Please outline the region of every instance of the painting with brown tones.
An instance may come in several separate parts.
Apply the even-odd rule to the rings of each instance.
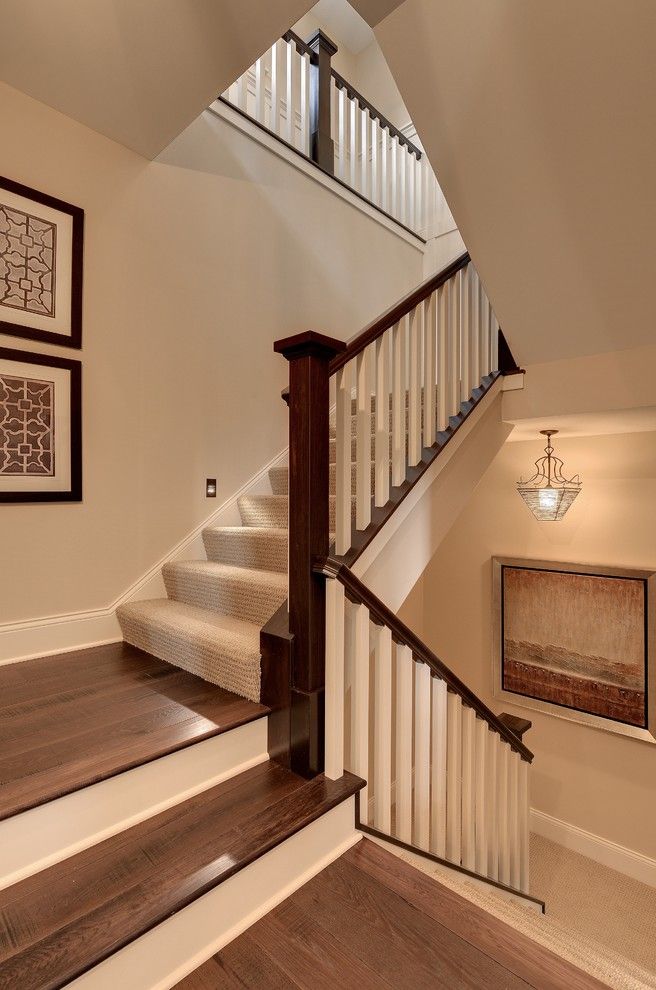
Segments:
[[[640,728],[647,728],[647,629],[646,625],[647,581],[641,578],[503,565],[501,569],[501,601],[502,643],[501,674],[503,690]]]

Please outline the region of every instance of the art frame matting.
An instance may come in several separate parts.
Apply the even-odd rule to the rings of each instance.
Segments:
[[[82,500],[81,372],[81,361],[0,347],[0,503],[77,502]]]
[[[82,340],[82,300],[84,213],[82,209],[4,177],[0,177],[0,334],[80,349]]]
[[[520,707],[656,744],[656,571],[508,557],[493,557],[493,697]]]

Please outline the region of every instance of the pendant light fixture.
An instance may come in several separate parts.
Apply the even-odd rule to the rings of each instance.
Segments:
[[[567,479],[563,473],[564,462],[554,455],[554,449],[550,438],[558,432],[555,428],[539,431],[548,438],[544,456],[535,461],[536,471],[532,477],[526,481],[521,480],[516,484],[518,492],[538,521],[558,521],[563,518],[581,490],[582,483],[578,475]]]

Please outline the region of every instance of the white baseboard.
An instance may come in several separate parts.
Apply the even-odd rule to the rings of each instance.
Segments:
[[[202,532],[207,526],[238,525],[240,521],[237,502],[242,496],[270,493],[268,471],[286,462],[288,452],[285,448],[196,527],[113,602],[108,606],[98,609],[32,619],[19,622],[0,624],[0,665],[117,642],[123,639],[116,616],[118,606],[129,601],[166,596],[161,573],[162,566],[169,561],[204,558]]]
[[[168,990],[208,959],[363,838],[354,828],[354,798],[350,798],[327,813],[221,884],[68,985],[68,990]]]
[[[530,825],[531,831],[569,849],[652,887],[656,887],[656,860],[619,844],[551,816],[532,807],[530,815]]]
[[[267,746],[267,718],[263,717],[219,735],[205,740],[0,822],[0,889],[7,887],[143,821],[268,759]]]

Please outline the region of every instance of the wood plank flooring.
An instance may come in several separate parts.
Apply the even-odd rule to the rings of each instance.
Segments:
[[[349,774],[335,782],[318,777],[309,782],[268,761],[38,874],[0,892],[0,990],[56,990],[211,889],[356,792],[363,782]]]
[[[570,990],[603,990],[601,983],[368,840],[362,841],[179,984],[175,990],[226,990],[238,987],[262,990],[295,990],[402,988],[409,990]]]
[[[105,646],[27,661],[0,667],[0,820],[164,755],[267,714],[268,709],[208,683],[122,642]]]

